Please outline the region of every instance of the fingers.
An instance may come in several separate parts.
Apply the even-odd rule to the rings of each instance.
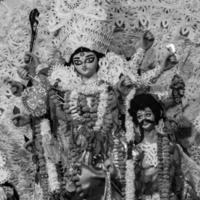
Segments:
[[[124,82],[124,85],[127,86],[131,86],[133,84],[131,80],[130,79],[126,79]]]
[[[12,118],[12,120],[13,124],[18,127],[19,127],[19,119],[21,116],[22,115],[18,114],[16,115]]]
[[[11,89],[10,87],[12,94],[14,94],[16,96],[20,96],[23,90],[23,86],[20,82],[12,81],[10,83]]]
[[[80,180],[80,178],[78,177],[76,173],[75,172],[72,178],[72,182],[73,181],[76,187],[76,193],[78,193],[79,197],[84,197],[84,195],[82,187]]]
[[[104,163],[105,168],[108,169],[111,167],[112,163],[110,159],[107,159]]]
[[[7,198],[3,188],[1,186],[0,188],[0,200],[6,200]]]
[[[122,80],[122,85],[128,87],[126,86],[131,86],[133,84],[131,80],[128,76],[123,76],[121,82]]]
[[[152,34],[149,30],[145,32],[143,38],[144,40],[153,41],[155,40],[153,39],[155,39],[153,34]]]
[[[108,170],[111,174],[115,174],[114,173],[115,170],[114,165],[110,159],[108,159],[104,162],[104,166],[106,170]]]
[[[178,62],[177,58],[175,54],[172,54],[168,56],[168,61],[172,63],[173,64],[177,64]]]
[[[35,60],[33,61],[38,62],[38,57],[32,53],[30,52],[26,52],[24,57],[24,61],[27,65],[31,60]]]
[[[17,72],[22,79],[27,79],[28,77],[28,72],[22,67],[18,69]]]
[[[30,62],[31,58],[28,54],[25,54],[24,59],[24,63],[28,64]]]
[[[173,89],[184,89],[185,87],[185,85],[184,80],[180,77],[181,76],[175,75],[172,80],[170,88]]]
[[[149,31],[146,31],[143,36],[143,43],[142,41],[143,45],[143,47],[146,51],[147,50],[152,46],[154,42],[154,38],[153,34]]]
[[[80,178],[76,175],[75,174],[72,178],[72,181],[76,183],[80,181]]]
[[[170,52],[169,51],[164,62],[164,70],[168,70],[174,67],[175,67],[176,64],[178,64],[178,60],[175,54],[173,54]]]
[[[49,91],[49,96],[50,100],[52,100],[54,104],[57,104],[57,106],[59,102],[60,103],[59,97],[57,95],[56,91],[52,90]]]
[[[19,114],[16,114],[12,119],[13,124],[17,127],[19,127],[27,125],[30,121],[30,119],[28,115],[21,116],[23,115]]]

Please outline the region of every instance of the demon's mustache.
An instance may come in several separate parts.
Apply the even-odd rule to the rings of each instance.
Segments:
[[[142,127],[145,122],[148,123],[154,124],[156,122],[151,120],[145,119],[143,120],[139,123],[140,127],[141,125]]]

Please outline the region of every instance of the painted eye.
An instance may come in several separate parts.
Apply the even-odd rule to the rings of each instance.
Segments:
[[[151,113],[147,113],[146,115],[147,117],[151,117],[153,115]]]
[[[82,65],[82,61],[78,60],[74,60],[73,63],[76,65]]]
[[[93,57],[88,58],[86,59],[86,63],[92,63],[93,62],[95,58]]]

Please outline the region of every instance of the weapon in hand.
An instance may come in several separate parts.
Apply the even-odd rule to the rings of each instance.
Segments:
[[[39,12],[36,8],[34,9],[30,12],[29,18],[31,29],[31,38],[30,47],[29,51],[32,52],[33,50],[35,40],[37,36],[37,27],[39,23],[37,19],[38,18],[40,13]]]
[[[35,41],[37,36],[37,27],[39,23],[37,19],[39,16],[39,12],[36,8],[32,10],[29,15],[29,20],[31,28],[31,39],[30,43],[29,52],[32,53],[34,46]],[[29,57],[25,59],[25,63],[29,63],[33,60],[32,59],[30,55]]]

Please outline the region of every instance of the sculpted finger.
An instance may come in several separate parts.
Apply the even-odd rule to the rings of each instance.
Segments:
[[[80,178],[77,176],[73,176],[72,179],[72,181],[76,182],[80,181]]]
[[[24,57],[24,61],[27,65],[30,61],[31,57],[27,54],[26,53]]]
[[[80,197],[84,197],[85,196],[83,192],[82,191],[79,195]]]
[[[81,187],[81,183],[79,181],[75,181],[75,184],[77,187]]]
[[[81,187],[77,187],[76,190],[77,193],[81,193],[82,192],[82,188]]]

